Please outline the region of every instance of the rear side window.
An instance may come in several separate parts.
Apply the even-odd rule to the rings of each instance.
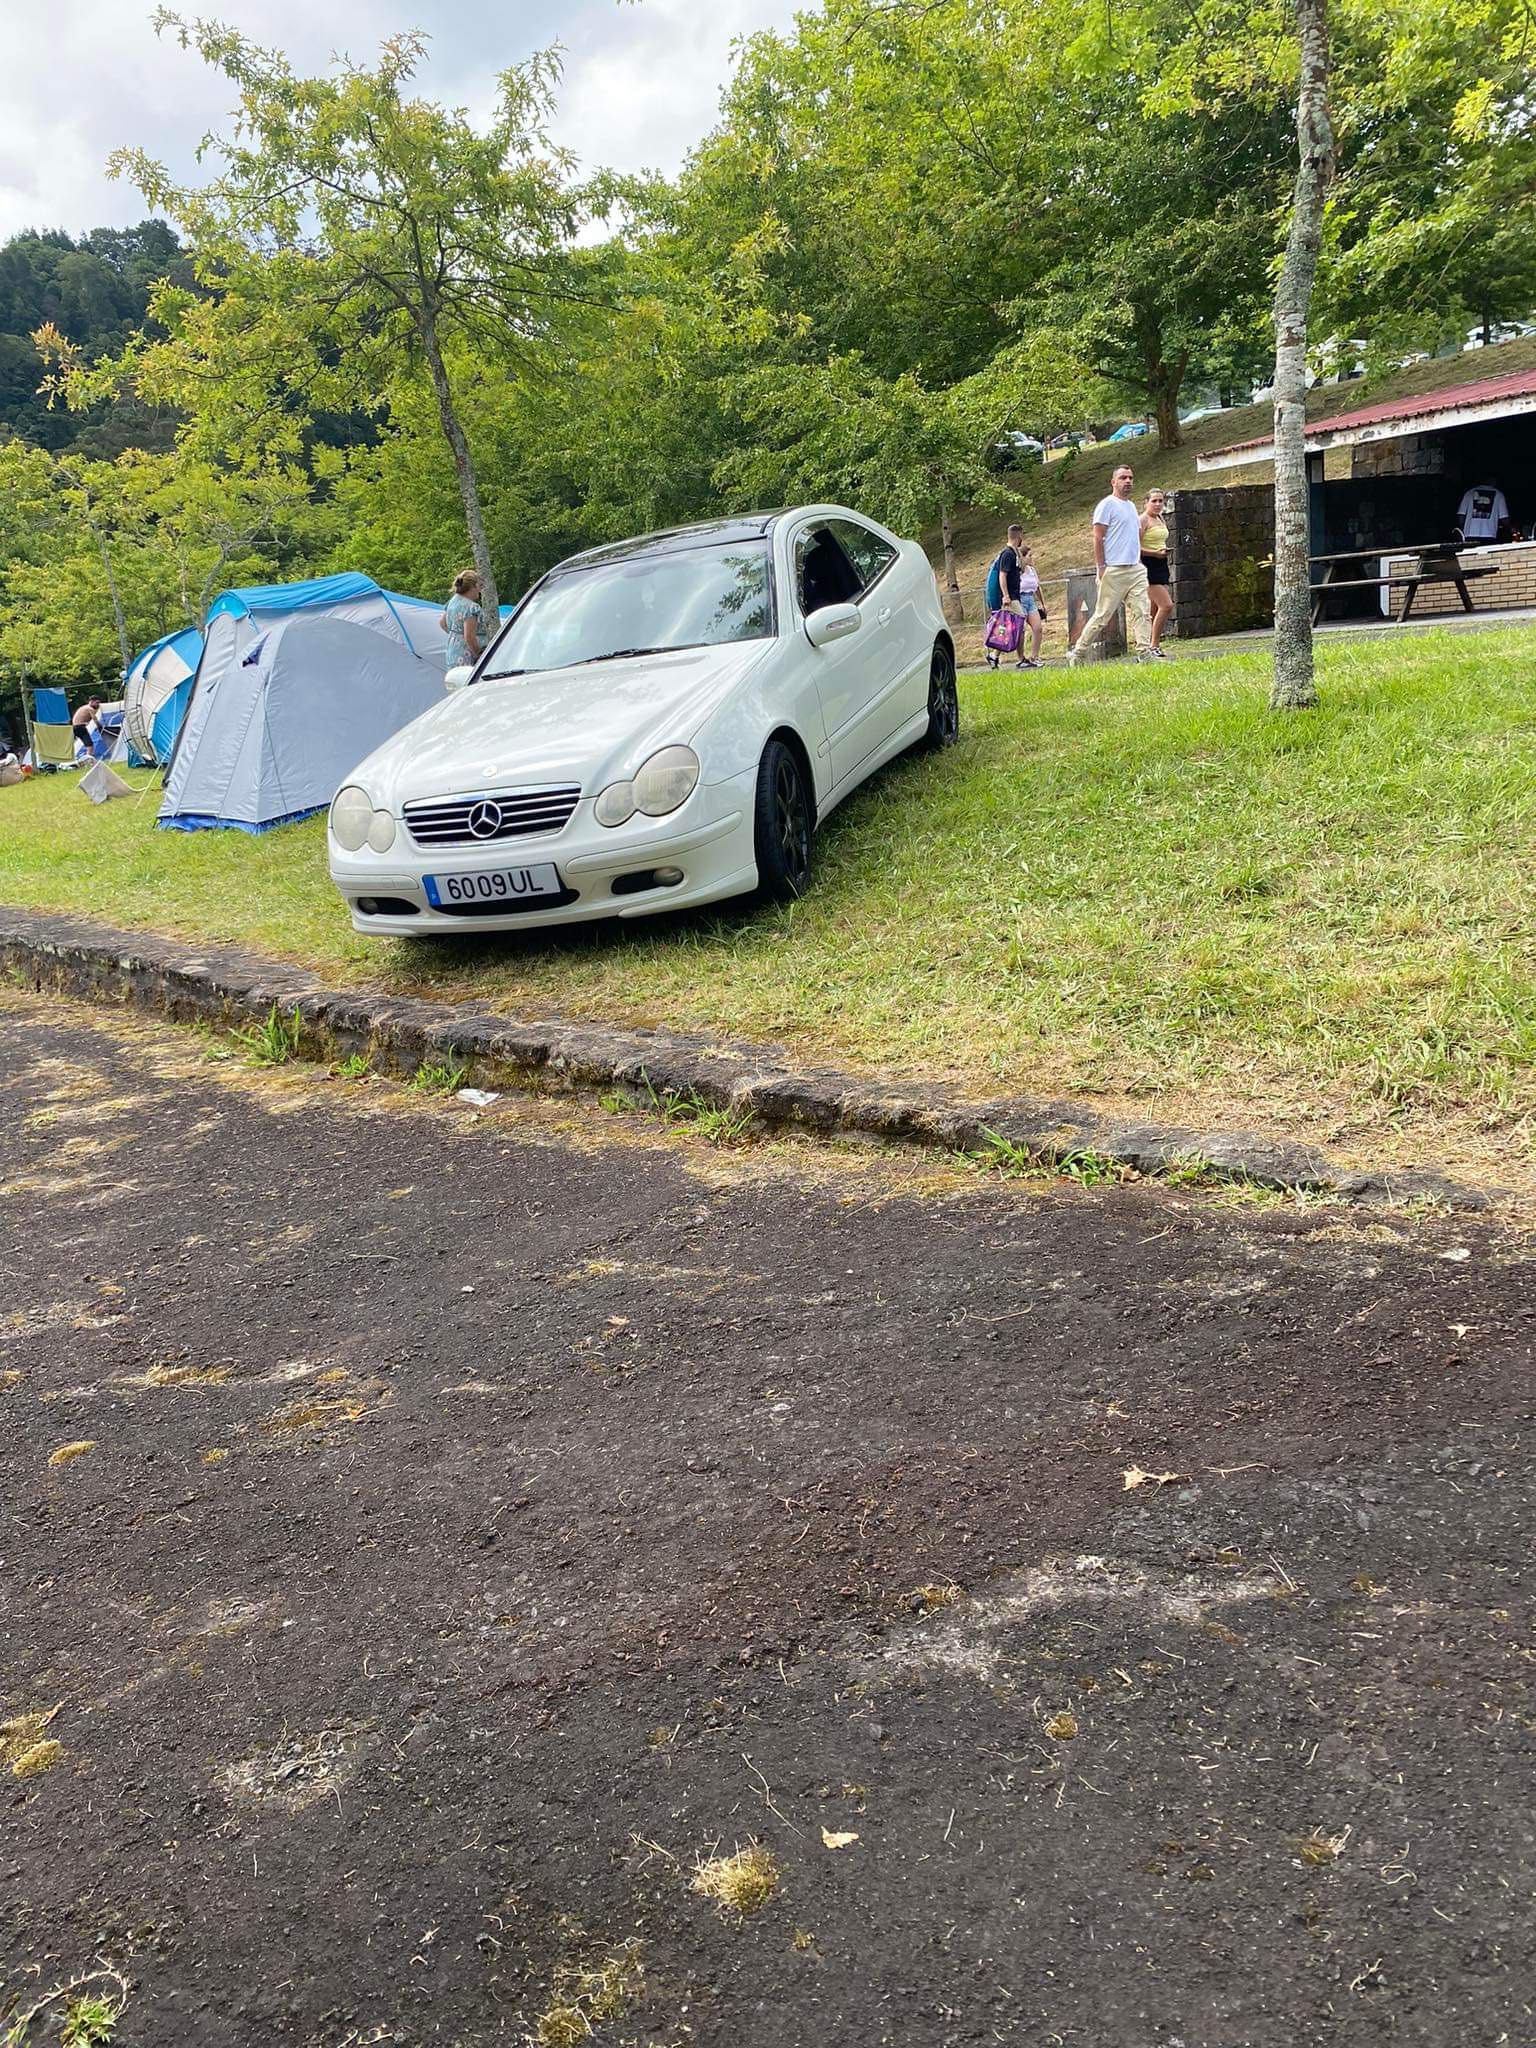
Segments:
[[[830,526],[859,577],[861,592],[868,589],[896,557],[896,550],[890,543],[867,527],[850,520],[830,521]]]
[[[862,584],[859,572],[852,564],[828,523],[813,528],[799,537],[795,548],[797,592],[803,616],[830,605],[852,602],[860,595]]]

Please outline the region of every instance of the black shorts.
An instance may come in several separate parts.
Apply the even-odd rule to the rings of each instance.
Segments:
[[[1148,585],[1168,586],[1170,582],[1169,566],[1166,555],[1144,554],[1140,557],[1147,574]]]

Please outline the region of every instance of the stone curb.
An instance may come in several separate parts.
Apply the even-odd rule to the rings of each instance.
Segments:
[[[1072,1102],[1010,1098],[970,1104],[942,1084],[889,1082],[830,1069],[796,1068],[776,1047],[714,1042],[700,1035],[514,1018],[461,1006],[363,990],[335,991],[294,965],[231,948],[195,947],[152,934],[129,934],[77,920],[0,907],[0,967],[31,987],[225,1027],[264,1020],[274,1006],[301,1019],[301,1051],[320,1059],[367,1052],[379,1070],[409,1077],[425,1061],[451,1057],[477,1084],[512,1079],[547,1086],[689,1097],[716,1108],[749,1111],[762,1122],[975,1153],[992,1145],[1016,1148],[1044,1166],[1061,1166],[1086,1153],[1152,1176],[1198,1168],[1209,1178],[1388,1204],[1426,1198],[1467,1210],[1486,1209],[1490,1196],[1434,1169],[1365,1173],[1342,1170],[1317,1149],[1242,1132],[1114,1122]]]

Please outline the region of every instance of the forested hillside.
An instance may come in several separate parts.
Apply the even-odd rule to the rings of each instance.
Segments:
[[[128,394],[83,416],[50,407],[39,391],[46,367],[31,337],[50,324],[93,359],[120,349],[145,319],[152,290],[161,277],[189,286],[193,267],[175,232],[162,221],[149,219],[129,229],[96,228],[76,239],[61,230],[31,231],[14,236],[0,248],[0,439],[8,432],[51,450],[73,448],[92,455],[114,455],[127,446],[167,447],[174,437],[174,417],[140,405]]]

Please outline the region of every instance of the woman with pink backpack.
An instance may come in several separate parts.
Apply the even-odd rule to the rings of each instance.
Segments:
[[[1017,669],[1039,669],[1045,612],[1039,600],[1039,576],[1033,565],[1031,548],[1024,544],[1022,526],[1014,524],[1008,527],[1006,543],[989,569],[986,590],[988,620],[984,640],[987,666],[998,669],[1001,655],[1020,651],[1026,624],[1031,636],[1031,654],[1018,653]]]

